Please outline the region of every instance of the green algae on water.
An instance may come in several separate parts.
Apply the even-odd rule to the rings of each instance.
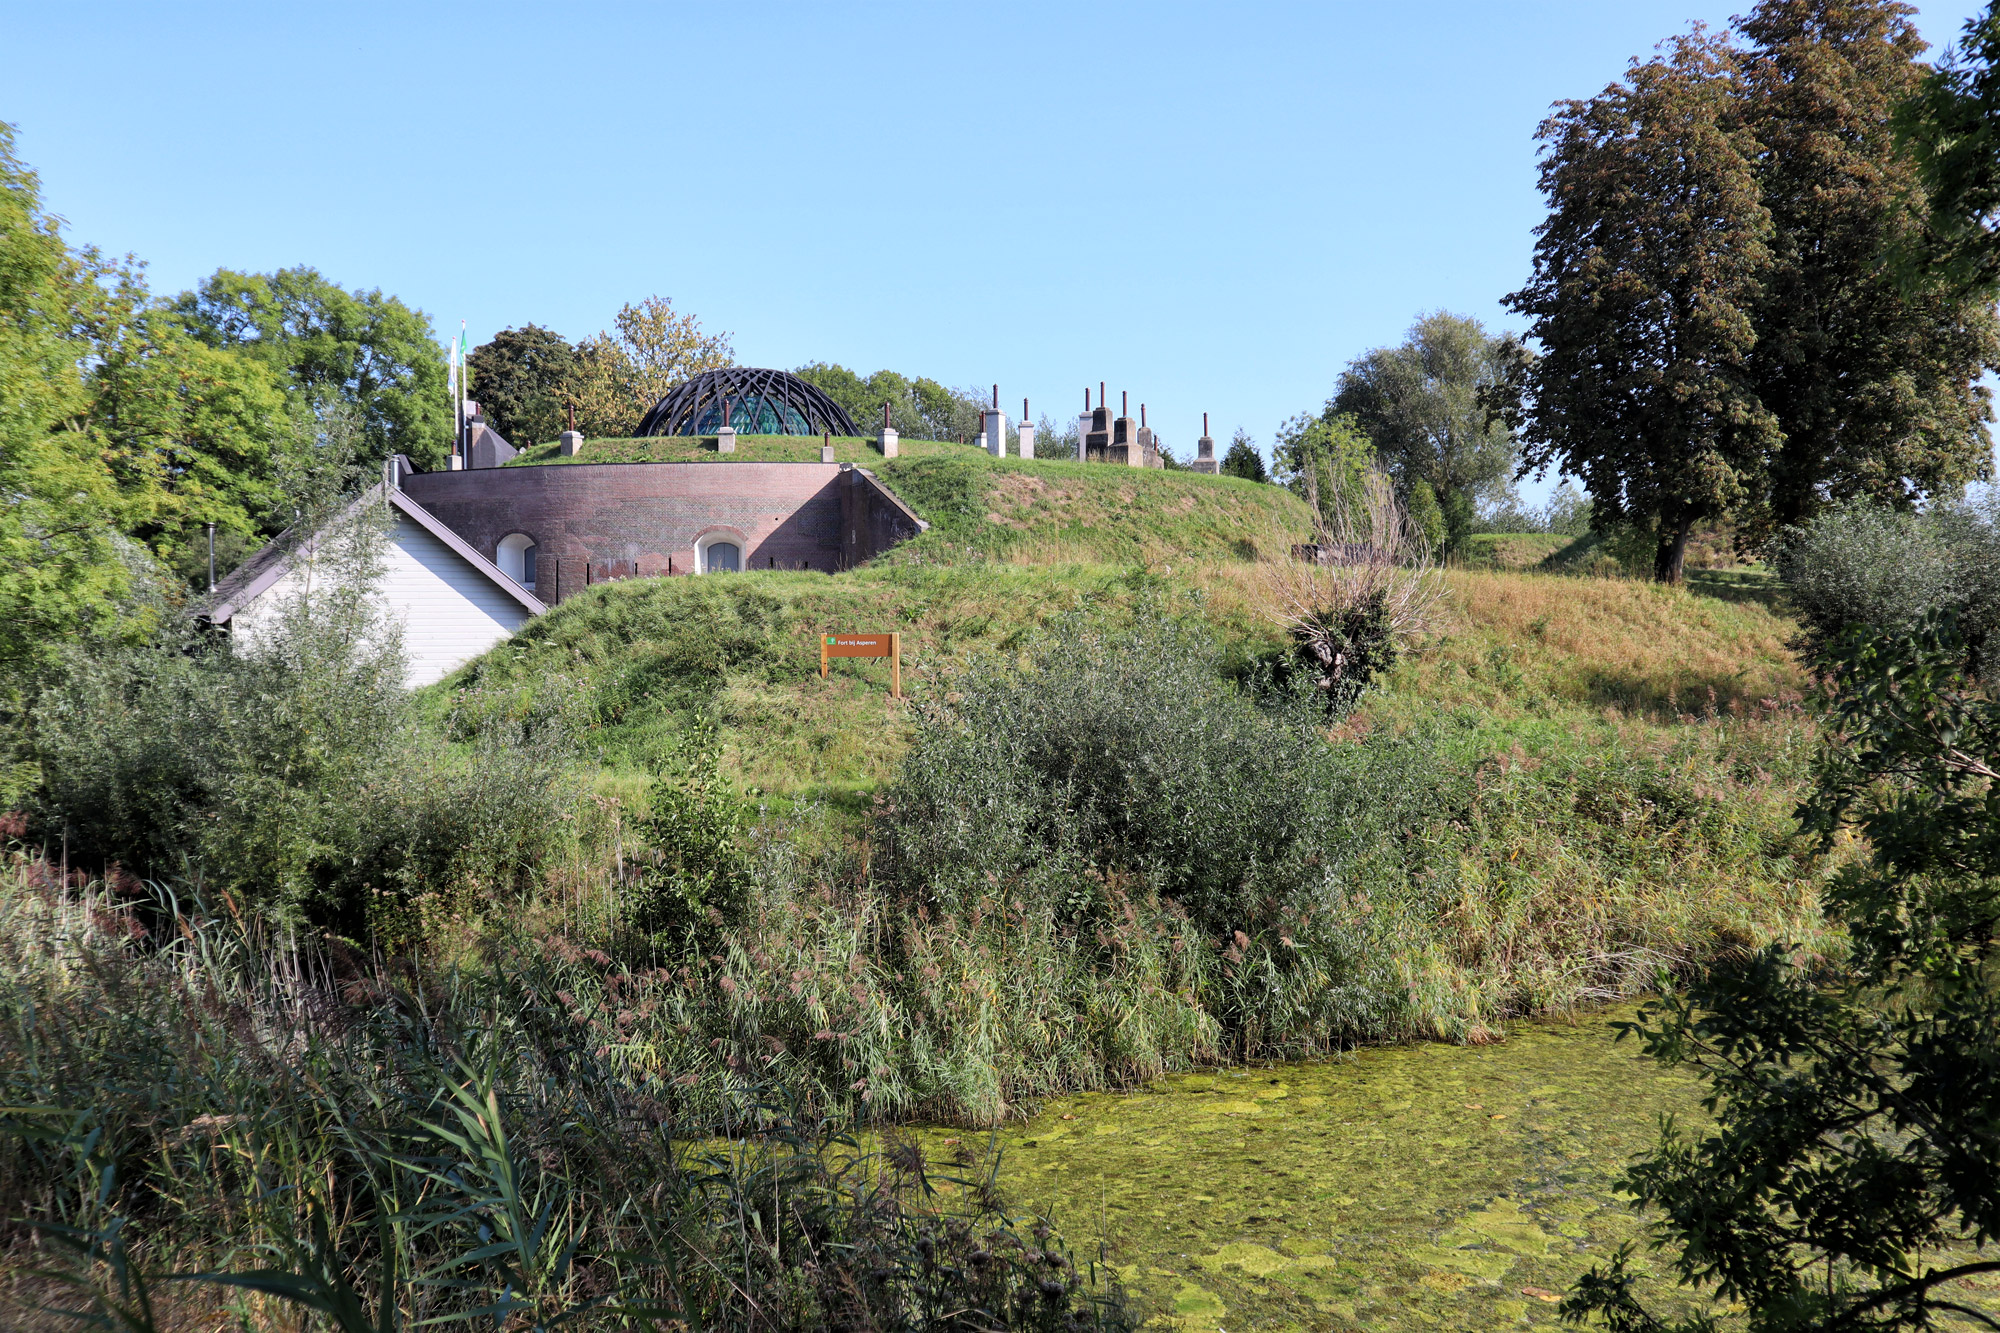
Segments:
[[[1613,1043],[1605,1016],[1575,1022],[1520,1024],[1505,1043],[1473,1047],[1425,1045],[1372,1049],[1332,1062],[1167,1077],[1138,1092],[1083,1094],[1047,1104],[1032,1121],[983,1137],[1004,1193],[1016,1207],[1050,1214],[1081,1256],[1102,1253],[1161,1329],[1475,1329],[1556,1325],[1556,1297],[1590,1266],[1642,1233],[1640,1220],[1612,1183],[1629,1159],[1653,1145],[1663,1113],[1699,1118],[1698,1084]],[[920,1135],[933,1155],[975,1157],[973,1137],[953,1148],[941,1129]],[[1662,1277],[1650,1295],[1685,1301]]]

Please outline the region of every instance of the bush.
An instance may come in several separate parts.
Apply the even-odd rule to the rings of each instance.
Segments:
[[[256,641],[231,643],[178,624],[136,648],[110,648],[74,662],[68,679],[47,694],[36,720],[43,784],[39,815],[48,840],[65,846],[72,861],[222,889],[247,906],[393,945],[417,932],[422,911],[524,890],[564,836],[561,816],[570,803],[567,730],[557,710],[541,702],[457,722],[456,745],[420,726],[402,684],[403,660],[396,640],[354,606],[292,607]]]
[[[1857,503],[1828,510],[1807,523],[1780,533],[1771,556],[1791,595],[1814,649],[1832,644],[1851,628],[1894,629],[1912,627],[1929,610],[1950,611],[1975,657],[2000,623],[2000,511],[1992,502],[1941,504],[1917,513],[1903,513]]]
[[[1037,644],[1018,670],[990,662],[966,676],[954,701],[925,712],[901,778],[889,794],[885,832],[892,876],[906,889],[957,909],[980,895],[991,878],[1077,881],[1088,873],[1128,875],[1189,911],[1204,931],[1225,936],[1247,924],[1261,898],[1290,896],[1301,873],[1314,790],[1326,779],[1326,748],[1310,730],[1261,712],[1220,678],[1219,661],[1207,635],[1155,618],[1127,631],[1094,631],[1073,620]]]
[[[660,946],[676,953],[713,944],[718,931],[738,923],[746,901],[747,867],[742,846],[747,811],[720,771],[720,749],[713,724],[701,718],[679,739],[666,767],[652,785],[649,808],[640,828],[655,856],[643,870],[630,903],[632,925]]]

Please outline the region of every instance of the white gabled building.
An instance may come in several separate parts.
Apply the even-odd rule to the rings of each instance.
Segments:
[[[392,518],[375,589],[401,630],[409,667],[407,684],[414,688],[434,682],[506,638],[547,607],[534,594],[485,558],[400,489],[386,490]],[[303,590],[308,570],[299,548],[280,539],[265,547],[218,585],[202,618],[248,641],[275,616],[278,606]],[[355,505],[381,504],[385,488],[378,484]]]

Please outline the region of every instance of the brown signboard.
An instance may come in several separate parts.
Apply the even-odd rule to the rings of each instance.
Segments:
[[[894,640],[899,636],[888,634],[855,634],[851,635],[825,635],[825,655],[832,658],[845,657],[883,657],[892,656],[894,652]]]
[[[822,636],[822,655],[821,674],[823,679],[827,677],[829,661],[833,658],[875,658],[888,657],[891,661],[891,697],[900,698],[900,633],[882,634],[829,634]]]

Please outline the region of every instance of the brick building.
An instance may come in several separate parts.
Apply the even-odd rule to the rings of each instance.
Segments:
[[[676,576],[764,569],[836,571],[860,564],[919,533],[926,525],[872,474],[851,464],[730,461],[489,466],[424,473],[400,455],[385,467],[383,480],[356,504],[382,504],[391,512],[389,575],[377,586],[390,614],[404,623],[413,685],[429,684],[509,635],[539,611],[598,583],[631,577]],[[299,586],[314,543],[286,535],[259,552],[216,588],[202,613],[212,624],[249,635],[270,618],[272,604]]]

